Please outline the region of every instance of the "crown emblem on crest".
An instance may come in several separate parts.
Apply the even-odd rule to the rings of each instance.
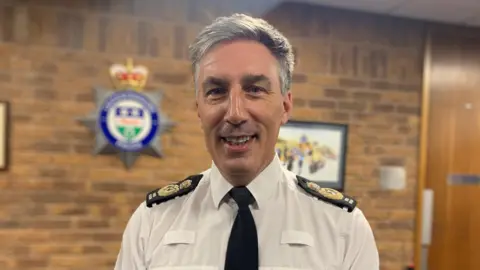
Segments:
[[[149,71],[146,67],[138,65],[133,65],[133,60],[128,58],[125,65],[119,64],[114,64],[109,68],[111,78],[115,88],[118,90],[130,90],[141,91],[145,86],[148,76]]]

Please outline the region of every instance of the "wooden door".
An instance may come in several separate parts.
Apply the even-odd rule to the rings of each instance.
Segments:
[[[430,58],[425,84],[429,92],[428,105],[428,131],[425,142],[427,144],[426,151],[425,188],[434,189],[434,203],[432,237],[428,258],[428,270],[480,270],[480,184],[474,181],[469,184],[450,184],[447,180],[452,174],[463,175],[470,175],[469,180],[480,179],[480,38],[457,34],[443,34],[433,33],[430,37],[430,50],[426,51]]]

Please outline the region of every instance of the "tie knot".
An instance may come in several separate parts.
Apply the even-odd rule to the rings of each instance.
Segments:
[[[246,187],[235,187],[230,190],[230,195],[235,201],[240,209],[243,209],[248,208],[249,205],[255,201],[253,196],[250,192]]]

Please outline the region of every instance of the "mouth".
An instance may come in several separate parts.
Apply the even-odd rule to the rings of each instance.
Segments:
[[[252,136],[237,136],[221,137],[221,140],[229,149],[234,150],[246,150],[248,145],[254,141],[259,136],[255,135],[250,135]]]

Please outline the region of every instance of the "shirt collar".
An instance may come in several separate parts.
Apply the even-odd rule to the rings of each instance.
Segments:
[[[270,164],[247,186],[248,189],[252,194],[259,208],[266,204],[267,201],[275,191],[281,179],[283,170],[281,163],[277,155],[274,155],[274,157]],[[215,207],[219,207],[223,199],[233,186],[224,178],[213,161],[212,163],[210,176],[212,197]]]

